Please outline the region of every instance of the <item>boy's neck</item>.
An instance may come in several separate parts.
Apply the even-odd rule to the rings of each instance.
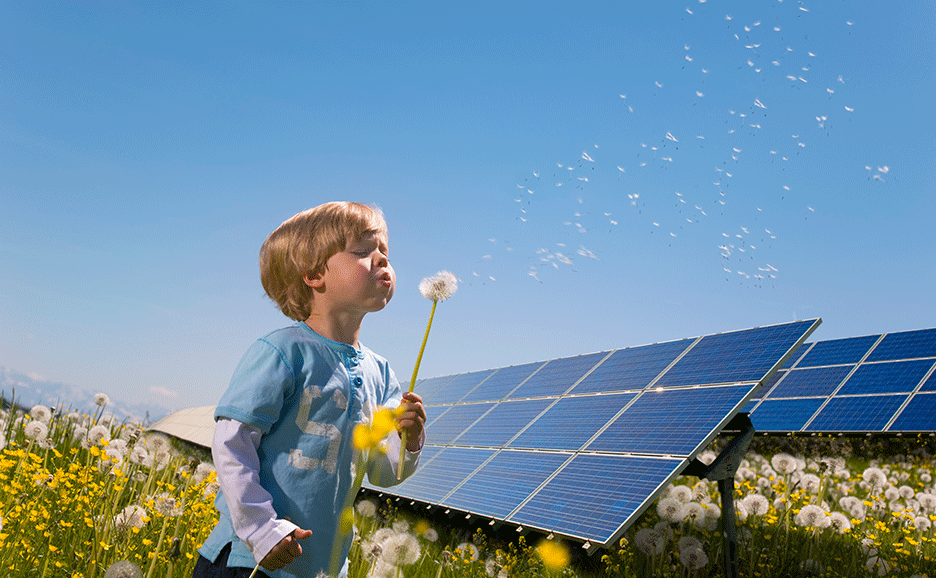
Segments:
[[[305,322],[314,332],[330,340],[350,345],[356,349],[360,349],[358,341],[362,318],[350,319],[344,320],[326,317],[312,314]]]

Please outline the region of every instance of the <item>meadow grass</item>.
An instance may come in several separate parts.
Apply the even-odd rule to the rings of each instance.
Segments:
[[[14,577],[191,577],[198,549],[219,518],[213,502],[219,485],[206,453],[143,430],[139,424],[118,421],[105,411],[106,398],[89,414],[37,405],[24,411],[14,408],[0,412],[0,575]],[[739,575],[763,578],[822,576],[852,578],[873,576],[936,577],[934,462],[930,445],[917,441],[849,442],[811,439],[757,440],[735,475]],[[354,510],[356,537],[350,555],[351,576],[436,578],[550,576],[655,576],[660,577],[725,576],[717,484],[693,478],[678,478],[617,543],[588,556],[575,541],[548,540],[536,533],[518,535],[513,527],[466,522],[463,516],[449,518],[430,508],[406,509],[403,500],[384,500],[366,491],[359,494]],[[716,455],[707,450],[702,461]]]

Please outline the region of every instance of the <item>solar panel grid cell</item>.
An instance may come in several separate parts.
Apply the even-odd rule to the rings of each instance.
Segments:
[[[922,394],[917,392],[887,431],[896,432],[933,432],[936,428],[936,394],[930,393]]]
[[[476,404],[458,405],[453,406],[430,423],[426,428],[428,442],[434,445],[448,445],[457,437],[495,405],[494,402]]]
[[[928,371],[934,365],[934,360],[912,360],[910,361],[898,361],[868,364],[861,364],[855,372],[840,388],[836,395],[854,395],[910,392],[914,390]]]
[[[454,445],[476,446],[503,447],[519,432],[551,404],[556,401],[553,399],[535,399],[520,401],[503,401],[496,405],[478,421],[472,425],[461,435],[454,440]]]
[[[424,402],[428,405],[455,403],[459,401],[493,373],[495,370],[492,369],[461,374],[456,375],[427,398],[424,398]]]
[[[562,394],[569,390],[576,382],[606,356],[607,352],[602,352],[550,361],[539,371],[512,393],[508,398],[515,399],[528,397],[553,396]]]
[[[505,450],[497,454],[453,493],[444,500],[442,505],[502,520],[515,509],[560,466],[570,457],[570,453],[517,451]]]
[[[881,335],[871,335],[869,336],[840,339],[818,342],[801,359],[797,367],[814,367],[831,365],[856,364],[863,358]]]
[[[622,391],[643,389],[676,359],[693,341],[688,339],[672,342],[661,343],[631,348],[616,350],[577,385],[571,392],[575,394]]]
[[[594,440],[585,447],[589,451],[643,453],[687,456],[696,450],[709,433],[735,408],[750,391],[754,384],[656,391],[646,390]]]
[[[545,362],[537,362],[528,364],[506,367],[498,369],[489,377],[460,400],[462,402],[489,401],[499,401],[516,388],[526,379],[530,377],[537,369],[543,366]]]
[[[852,365],[790,370],[787,374],[768,395],[768,399],[798,397],[829,396],[855,366]]]
[[[428,503],[438,503],[494,453],[494,449],[474,448],[456,448],[450,447],[442,450],[424,466],[419,469],[416,473],[394,488],[395,492],[402,496]]]
[[[801,430],[824,402],[826,398],[786,399],[777,400],[768,398],[760,403],[750,416],[751,421],[757,431],[766,432],[795,432]]]
[[[666,459],[629,456],[612,456],[588,454],[579,454],[507,520],[518,524],[555,532],[582,539],[606,543],[635,516],[661,486],[674,475],[684,461],[677,459]]]
[[[880,432],[886,426],[902,403],[907,399],[908,395],[876,395],[874,396],[839,397],[832,397],[814,419],[806,426],[805,431],[842,433],[855,432]]]
[[[573,450],[579,449],[613,417],[622,408],[635,397],[636,393],[616,394],[561,398],[508,445],[517,448]]]
[[[807,321],[714,335],[704,337],[697,343],[671,368],[654,384],[661,387],[689,385],[759,381],[792,346],[791,337],[800,336],[812,325],[813,321]]]
[[[929,357],[936,357],[936,328],[887,334],[868,356],[867,361],[882,361],[900,359],[911,359]]]

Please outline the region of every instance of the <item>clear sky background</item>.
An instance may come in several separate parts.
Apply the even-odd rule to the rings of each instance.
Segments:
[[[744,1],[681,2],[579,1],[139,3],[3,2],[0,6],[0,366],[135,402],[148,400],[173,408],[217,403],[244,349],[260,335],[290,322],[263,296],[256,259],[265,236],[292,214],[325,201],[344,199],[375,203],[385,211],[398,287],[388,308],[365,318],[361,341],[390,360],[402,382],[410,376],[431,306],[416,289],[421,278],[447,268],[462,281],[456,295],[438,307],[419,377],[497,367],[816,317],[825,321],[813,337],[819,340],[936,327],[936,6],[932,2]]]

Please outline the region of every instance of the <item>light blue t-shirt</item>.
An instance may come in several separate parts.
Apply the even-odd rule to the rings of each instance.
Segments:
[[[353,428],[376,406],[396,407],[402,399],[401,389],[386,360],[364,347],[360,349],[322,337],[314,332],[303,322],[275,331],[256,341],[245,353],[215,411],[215,419],[230,418],[257,428],[263,433],[258,450],[261,484],[271,495],[277,515],[313,532],[311,537],[300,542],[304,553],[283,569],[268,573],[275,578],[314,577],[320,571],[327,572],[340,514],[352,483]],[[227,565],[253,568],[256,562],[245,544],[236,536],[225,500],[220,491],[215,502],[221,516],[218,523],[199,552],[213,561],[227,543],[233,543]],[[351,542],[350,534],[343,545],[340,561],[344,564]]]

